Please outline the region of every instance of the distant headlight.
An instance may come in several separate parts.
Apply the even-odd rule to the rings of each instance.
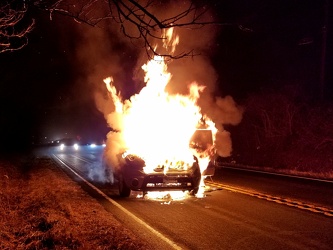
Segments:
[[[95,148],[96,146],[97,145],[93,143],[91,144],[90,145],[91,148]]]
[[[65,146],[66,145],[62,144],[60,146],[60,150],[63,150]]]
[[[75,150],[78,150],[79,148],[79,146],[76,142],[73,146]]]

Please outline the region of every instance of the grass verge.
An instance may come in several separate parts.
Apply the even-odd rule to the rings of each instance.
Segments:
[[[120,223],[95,200],[87,194],[48,158],[33,158],[22,161],[17,157],[10,160],[0,159],[0,249],[149,249],[148,245],[142,242],[130,231]]]

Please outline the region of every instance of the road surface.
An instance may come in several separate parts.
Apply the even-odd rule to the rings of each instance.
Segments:
[[[150,242],[154,248],[167,249],[324,249],[331,250],[333,246],[333,183],[253,172],[221,167],[217,168],[216,173],[213,177],[206,180],[206,189],[205,196],[201,198],[190,196],[181,200],[143,198],[140,192],[133,192],[129,198],[122,199],[118,196],[116,185],[103,185],[104,175],[101,167],[102,147],[91,148],[87,145],[77,150],[59,150],[54,147],[42,151],[53,159],[75,180],[79,182],[84,189],[98,200],[103,206],[140,237]]]

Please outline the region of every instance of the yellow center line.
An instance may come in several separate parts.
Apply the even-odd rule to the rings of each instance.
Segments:
[[[242,188],[234,187],[227,185],[211,181],[205,180],[205,184],[219,189],[223,189],[252,196],[269,201],[301,209],[306,210],[317,213],[320,213],[327,216],[332,217],[333,217],[333,210],[325,207],[317,206],[312,204],[308,204],[303,202],[298,201],[276,196],[272,196],[267,194],[260,193],[254,190],[247,190]]]

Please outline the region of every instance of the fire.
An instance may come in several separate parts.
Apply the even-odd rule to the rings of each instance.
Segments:
[[[153,200],[157,200],[163,202],[162,204],[166,204],[168,205],[172,202],[170,201],[178,200],[182,200],[186,198],[188,194],[181,191],[171,191],[173,192],[167,191],[162,191],[160,192],[148,192],[148,193],[144,198],[149,200],[149,199]]]
[[[121,99],[120,96],[118,96],[116,92],[116,88],[110,84],[113,82],[113,78],[111,77],[107,77],[109,78],[104,79],[104,81],[108,90],[111,94],[111,96],[115,106],[115,110],[117,113],[121,113],[123,108],[123,106],[120,99]]]
[[[121,142],[119,152],[136,155],[145,161],[144,173],[151,173],[156,167],[163,166],[164,172],[171,168],[188,169],[194,162],[193,154],[198,158],[201,174],[208,165],[211,156],[214,152],[214,145],[210,146],[209,150],[201,151],[190,146],[190,140],[200,124],[213,131],[213,138],[216,132],[215,124],[207,117],[201,113],[201,109],[197,104],[201,92],[206,88],[195,83],[188,86],[188,95],[172,95],[166,92],[166,87],[172,76],[167,69],[167,65],[163,57],[156,56],[141,67],[145,73],[144,80],[146,84],[139,93],[134,95],[128,100],[123,100],[113,84],[113,79],[110,77],[105,79],[104,81],[115,106],[115,114],[111,117],[119,119],[116,121],[108,121],[117,123],[120,127],[116,129]],[[173,47],[179,42],[171,40],[172,32],[164,35],[167,37],[166,42]]]

